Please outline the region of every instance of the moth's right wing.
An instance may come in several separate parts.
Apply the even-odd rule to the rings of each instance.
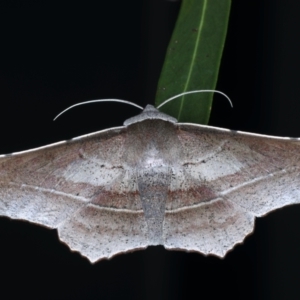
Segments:
[[[235,131],[192,124],[178,124],[177,135],[182,147],[180,174],[182,178],[181,189],[173,191],[170,203],[166,214],[164,228],[166,249],[182,249],[223,256],[236,244],[242,242],[247,235],[253,231],[255,217],[262,216],[269,212],[286,205],[300,203],[300,143],[299,139],[273,137]]]

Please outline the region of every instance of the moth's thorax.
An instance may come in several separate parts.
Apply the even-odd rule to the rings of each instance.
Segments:
[[[173,123],[159,119],[151,120],[151,119],[131,124],[127,128],[127,136],[125,148],[129,150],[126,153],[127,159],[126,161],[133,167],[140,165],[144,167],[154,165],[169,163],[174,159],[178,151],[179,141],[176,134],[176,125]]]
[[[157,168],[162,166],[166,166],[166,162],[164,160],[160,155],[160,152],[156,149],[154,145],[150,145],[150,147],[146,152],[143,158],[143,164],[146,169],[151,168]]]

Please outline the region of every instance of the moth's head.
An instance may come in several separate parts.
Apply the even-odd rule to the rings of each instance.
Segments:
[[[123,124],[126,126],[147,120],[153,120],[158,119],[173,123],[177,123],[177,119],[170,116],[166,114],[161,112],[151,105],[147,105],[141,113],[133,117],[126,120],[125,120]]]

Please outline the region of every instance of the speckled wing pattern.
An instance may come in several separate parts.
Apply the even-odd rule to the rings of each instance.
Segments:
[[[132,172],[125,167],[122,159],[124,152],[124,143],[126,139],[126,127],[120,127],[85,136],[68,141],[16,154],[7,155],[0,158],[0,215],[7,216],[11,218],[25,220],[52,228],[58,228],[59,238],[72,249],[78,251],[93,262],[104,257],[108,258],[118,253],[134,249],[144,248],[148,245],[147,240],[146,226],[136,186],[132,177]]]
[[[193,124],[180,124],[173,118],[158,111],[153,106],[147,106],[141,114],[125,121],[123,127],[114,128],[40,148],[14,154],[0,156],[0,215],[24,220],[57,229],[61,240],[74,250],[79,252],[93,262],[125,252],[145,248],[149,245],[162,245],[166,248],[200,252],[222,257],[253,230],[255,217],[262,216],[275,209],[300,202],[300,165],[298,157],[300,142],[296,139],[270,137]]]
[[[300,143],[299,139],[274,137],[234,131],[193,124],[178,124],[177,135],[181,143],[183,150],[181,159],[184,177],[181,183],[182,187],[180,197],[178,191],[172,191],[175,195],[167,205],[164,227],[166,249],[184,249],[190,251],[197,251],[207,254],[212,254],[222,257],[236,244],[242,242],[246,236],[253,231],[255,217],[259,217],[286,205],[300,203],[300,163],[299,159]]]

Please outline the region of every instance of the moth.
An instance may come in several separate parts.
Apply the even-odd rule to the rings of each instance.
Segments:
[[[78,251],[92,262],[110,258],[117,254],[144,248],[150,245],[163,245],[166,249],[192,251],[222,257],[231,249],[253,231],[255,219],[283,206],[300,202],[300,163],[299,159],[300,143],[299,139],[275,137],[235,131],[194,124],[178,123],[176,119],[148,105],[142,113],[125,121],[124,126],[112,128],[32,150],[0,156],[0,215],[31,222],[58,230],[59,238],[74,251]]]

